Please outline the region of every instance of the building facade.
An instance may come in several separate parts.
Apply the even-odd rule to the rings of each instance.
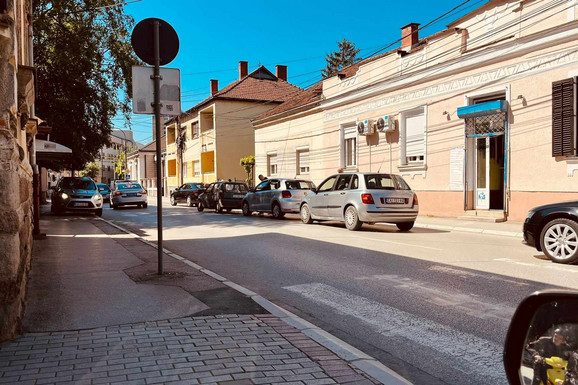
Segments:
[[[100,169],[100,173],[98,178],[98,182],[107,184],[111,186],[113,181],[117,179],[116,170],[116,160],[120,154],[125,154],[125,162],[128,167],[127,155],[138,149],[138,144],[134,139],[132,130],[112,130],[110,137],[110,145],[104,147],[100,150],[99,155],[95,160],[99,165]]]
[[[217,80],[211,80],[211,96],[180,116],[166,122],[166,170],[168,189],[171,191],[186,182],[197,182],[208,183],[222,179],[245,180],[247,175],[240,163],[240,159],[254,154],[255,149],[254,132],[251,120],[301,92],[299,88],[287,82],[287,66],[277,65],[275,75],[262,66],[249,73],[247,61],[240,61],[239,66],[239,79],[219,91]]]
[[[34,137],[37,131],[38,121],[34,114],[35,91],[31,41],[32,37],[32,12],[30,2],[25,0],[0,0],[0,182],[0,251],[0,341],[10,338],[20,331],[32,245],[33,223],[33,207],[32,190],[34,155]]]
[[[421,215],[487,218],[497,220],[523,220],[528,210],[537,205],[578,198],[576,186],[578,163],[576,125],[576,79],[578,72],[578,9],[573,1],[541,1],[497,0],[489,2],[450,24],[446,29],[425,38],[419,38],[419,24],[411,24],[402,28],[402,47],[363,61],[316,85],[318,95],[302,95],[255,119],[256,173],[294,177],[297,173],[318,183],[334,172],[354,170],[402,174],[419,196]]]

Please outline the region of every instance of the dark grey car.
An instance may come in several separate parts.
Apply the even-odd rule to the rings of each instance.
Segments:
[[[253,189],[244,197],[242,209],[245,216],[249,216],[254,212],[270,212],[275,219],[280,219],[287,213],[299,213],[301,200],[305,196],[309,194],[314,186],[311,181],[296,179],[277,178],[275,179],[269,179],[262,182]]]

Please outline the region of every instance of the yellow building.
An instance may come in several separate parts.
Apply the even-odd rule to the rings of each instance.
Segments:
[[[401,174],[418,194],[421,214],[439,216],[462,216],[499,220],[523,220],[528,210],[537,205],[578,198],[577,188],[578,164],[576,121],[578,77],[578,7],[575,2],[496,0],[487,3],[448,25],[446,29],[425,38],[419,38],[419,24],[410,24],[402,28],[401,47],[360,62],[317,84],[312,88],[254,120],[255,136],[256,173],[287,177],[301,175],[318,184],[326,177],[343,169]]]
[[[239,64],[239,79],[219,91],[217,80],[211,80],[211,96],[179,116],[166,122],[166,174],[170,192],[185,182],[198,182],[209,183],[217,180],[228,179],[244,180],[248,177],[240,164],[240,158],[253,155],[255,150],[254,133],[251,120],[257,116],[275,107],[301,92],[299,88],[287,82],[287,66],[277,65],[275,75],[262,66],[248,74],[248,63],[242,60]]]

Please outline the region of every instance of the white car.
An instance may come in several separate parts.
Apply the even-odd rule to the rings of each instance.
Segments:
[[[129,181],[123,182],[117,181],[114,188],[110,196],[110,208],[116,209],[119,207],[129,205],[135,205],[139,207],[147,208],[147,191],[138,183]]]

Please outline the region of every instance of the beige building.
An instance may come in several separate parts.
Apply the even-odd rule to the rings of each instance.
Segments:
[[[168,188],[171,192],[185,182],[198,182],[209,183],[217,180],[228,179],[244,180],[248,177],[240,164],[240,158],[255,154],[254,132],[251,119],[273,108],[301,92],[299,88],[287,82],[287,66],[277,65],[275,75],[262,65],[249,74],[247,61],[240,61],[239,66],[239,79],[219,91],[217,80],[211,80],[211,96],[178,117],[169,120],[166,124],[166,171]]]
[[[494,0],[486,4],[448,25],[446,29],[425,38],[419,38],[419,23],[403,26],[401,47],[363,61],[320,83],[293,99],[258,117],[255,122],[256,172],[276,176],[303,176],[319,183],[327,176],[340,170],[380,171],[401,174],[418,194],[421,214],[439,216],[471,216],[493,218],[497,220],[523,220],[528,210],[536,205],[578,198],[578,168],[576,122],[578,60],[578,7],[574,1],[547,1]]]

